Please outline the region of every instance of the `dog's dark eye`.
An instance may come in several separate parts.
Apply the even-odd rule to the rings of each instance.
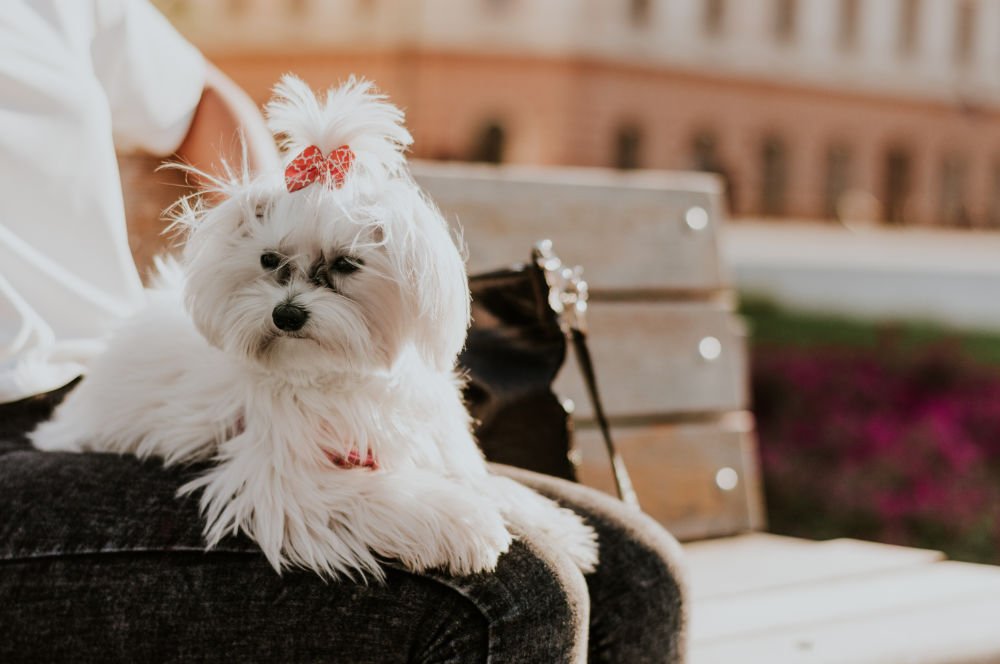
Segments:
[[[341,274],[350,274],[356,272],[365,263],[359,258],[354,258],[346,256],[341,256],[332,261],[329,269],[333,272]]]
[[[281,257],[277,254],[273,252],[266,252],[260,256],[260,263],[263,268],[270,270],[278,268],[281,263]]]

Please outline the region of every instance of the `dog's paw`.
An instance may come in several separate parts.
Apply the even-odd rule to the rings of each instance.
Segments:
[[[582,572],[587,573],[593,572],[597,566],[599,558],[599,550],[596,532],[584,522],[582,518],[573,511],[563,508],[557,508],[554,512],[551,519],[545,526],[546,536],[579,567]]]
[[[513,539],[498,510],[483,509],[473,516],[466,518],[446,518],[438,530],[427,533],[435,540],[431,547],[420,556],[411,557],[404,553],[402,559],[405,565],[409,557],[415,564],[414,570],[441,568],[454,575],[461,576],[495,570],[500,556],[508,551]]]
[[[380,529],[388,536],[372,546],[380,553],[399,560],[406,568],[417,572],[432,569],[442,569],[453,575],[464,575],[495,570],[500,556],[509,549],[512,539],[499,510],[488,500],[463,488],[437,486],[396,513],[399,527],[383,522]]]
[[[443,567],[453,575],[464,575],[495,571],[500,556],[508,551],[513,539],[498,510],[493,510],[489,513],[478,515],[474,521],[457,523],[447,536],[446,554]]]
[[[598,546],[596,533],[578,514],[539,494],[527,487],[509,478],[491,475],[487,487],[494,500],[499,504],[506,519],[517,529],[525,532],[526,536],[540,538],[550,547],[567,555],[585,574],[595,570],[598,562]]]
[[[80,441],[79,435],[61,422],[57,420],[43,423],[29,435],[30,442],[37,449],[48,452],[64,452],[79,453],[84,451]]]

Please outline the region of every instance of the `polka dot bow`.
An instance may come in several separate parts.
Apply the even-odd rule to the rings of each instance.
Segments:
[[[346,144],[335,149],[325,157],[319,147],[311,145],[298,154],[285,169],[285,179],[287,190],[292,193],[317,182],[326,182],[330,187],[338,188],[342,186],[345,178],[355,158],[355,154]]]

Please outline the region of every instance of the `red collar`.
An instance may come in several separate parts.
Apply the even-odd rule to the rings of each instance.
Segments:
[[[364,460],[361,459],[360,452],[356,449],[352,449],[346,457],[339,453],[329,450],[323,449],[324,453],[328,460],[338,467],[344,469],[364,468],[366,469],[377,470],[379,466],[370,448]],[[234,435],[238,435],[244,431],[244,420],[241,415],[234,424]]]
[[[346,457],[338,453],[324,449],[325,456],[334,464],[339,467],[344,469],[365,468],[373,470],[377,470],[379,467],[370,448],[364,460],[362,460],[359,451],[353,448]]]

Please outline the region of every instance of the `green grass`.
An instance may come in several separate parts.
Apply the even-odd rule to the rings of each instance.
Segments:
[[[828,347],[877,348],[890,342],[902,349],[946,345],[955,347],[974,360],[991,365],[1000,365],[1000,333],[956,330],[930,323],[905,321],[893,322],[873,322],[829,315],[795,312],[788,311],[766,300],[752,297],[742,297],[740,311],[749,323],[751,345],[810,347]]]

